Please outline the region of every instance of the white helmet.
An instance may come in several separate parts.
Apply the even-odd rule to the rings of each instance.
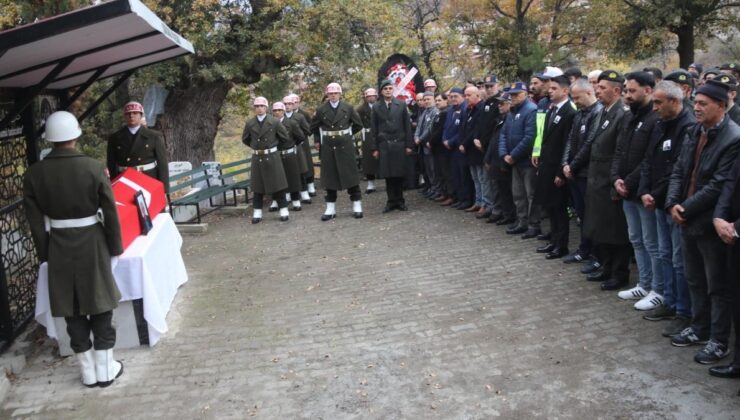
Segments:
[[[342,93],[342,89],[340,85],[337,83],[333,82],[333,83],[328,84],[326,88],[326,92],[327,94],[332,93]]]
[[[47,142],[64,142],[76,139],[80,137],[82,132],[79,124],[75,116],[69,112],[65,111],[58,111],[51,114],[46,120],[44,137]]]

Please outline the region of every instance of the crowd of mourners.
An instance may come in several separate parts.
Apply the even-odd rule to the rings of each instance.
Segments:
[[[711,365],[729,356],[731,325],[740,326],[740,245],[736,244],[740,227],[740,110],[737,96],[739,71],[734,63],[705,69],[699,64],[665,74],[658,68],[649,68],[624,74],[613,70],[593,70],[583,75],[581,69],[548,67],[526,82],[500,83],[495,75],[441,92],[434,80],[424,81],[425,92],[416,97],[421,109],[416,115],[413,139],[424,175],[421,193],[438,204],[459,210],[485,222],[502,226],[508,234],[541,241],[532,250],[550,260],[561,259],[564,264],[579,264],[586,280],[596,282],[603,291],[616,291],[619,298],[633,303],[647,321],[669,321],[661,333],[676,347],[698,346],[694,361]],[[740,344],[736,338],[734,362],[709,368],[712,376],[740,378]],[[571,218],[576,218],[579,242],[574,248],[569,245]],[[374,187],[375,165],[364,165],[370,193]],[[376,90],[365,90],[366,103],[376,103]],[[630,263],[636,261],[636,283],[630,283]],[[549,231],[542,230],[541,219],[549,218]]]

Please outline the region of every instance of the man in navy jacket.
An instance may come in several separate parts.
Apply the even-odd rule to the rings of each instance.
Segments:
[[[536,172],[531,162],[532,149],[536,132],[536,118],[537,106],[528,99],[526,85],[522,82],[515,82],[509,92],[513,104],[501,131],[499,142],[499,155],[508,165],[512,166],[512,187],[514,199],[517,210],[517,223],[507,229],[507,234],[520,234],[524,232],[523,239],[535,237],[541,233],[539,215],[539,211],[532,205],[535,187]]]

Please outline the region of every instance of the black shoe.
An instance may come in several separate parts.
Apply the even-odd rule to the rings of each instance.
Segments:
[[[563,259],[563,263],[568,264],[583,262],[586,260],[578,251],[575,252],[567,256]]]
[[[545,254],[549,253],[555,249],[555,245],[551,243],[548,244],[540,247],[539,246],[536,250],[537,253],[545,253]]]
[[[371,194],[377,191],[376,189],[366,189],[365,192],[367,194]]]
[[[722,378],[740,378],[740,365],[727,365],[725,366],[719,366],[713,367],[709,369],[709,375]]]
[[[392,211],[395,207],[388,204],[387,204],[383,210],[383,213],[388,213]]]
[[[465,203],[458,202],[451,205],[450,204],[450,208],[455,209],[459,209],[461,208],[459,207]]]
[[[492,213],[487,219],[485,222],[488,223],[496,223],[499,221],[504,219],[504,216],[501,214],[494,214]]]
[[[323,221],[327,221],[335,218],[336,216],[336,214],[328,214],[330,215],[325,214],[321,216],[321,220]]]
[[[541,233],[540,229],[534,229],[530,228],[520,238],[524,240],[534,238],[541,234]]]
[[[303,199],[300,201],[304,204],[312,204],[312,200],[310,199]]]
[[[586,276],[586,280],[588,281],[601,282],[607,279],[607,278],[605,274],[602,270],[600,270],[590,273]]]
[[[281,222],[285,222],[289,220],[289,216],[281,216],[280,219]]]
[[[359,219],[363,218],[363,212],[353,212],[353,216],[355,219]]]
[[[302,209],[302,207],[300,207],[292,206],[291,209],[293,211],[301,211]]]
[[[268,212],[276,212],[280,209],[276,207],[270,207],[268,210]]]
[[[628,280],[618,280],[613,278],[605,281],[601,284],[601,290],[606,291],[611,291],[621,289],[628,285]]]
[[[650,321],[672,320],[676,318],[676,314],[675,310],[667,306],[661,304],[656,308],[650,311],[642,317],[644,319]]]
[[[469,203],[461,203],[459,207],[456,208],[459,210],[464,210],[468,209],[473,206],[473,204],[468,202]]]
[[[400,211],[407,211],[408,209],[408,208],[405,204],[402,204],[395,206],[395,208]]]
[[[549,241],[551,238],[551,233],[542,233],[544,234],[537,235],[536,239],[538,240],[545,241]]]
[[[510,225],[516,222],[516,219],[514,218],[504,218],[496,222],[496,226]]]
[[[601,269],[601,264],[597,261],[592,261],[584,265],[580,270],[582,274],[589,274]]]
[[[519,226],[515,225],[508,228],[507,227],[506,233],[511,235],[515,235],[520,234],[527,232],[527,228],[523,226]]]
[[[260,223],[262,219],[260,218],[252,218],[251,223],[252,224],[256,224]]]
[[[545,256],[547,260],[558,259],[563,257],[567,255],[569,253],[568,252],[567,248],[555,248]]]
[[[312,192],[309,192],[309,196],[312,197],[316,197],[317,195],[317,193],[316,192],[310,193]]]

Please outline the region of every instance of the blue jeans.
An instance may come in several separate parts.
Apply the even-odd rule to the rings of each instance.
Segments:
[[[623,207],[628,227],[628,236],[634,250],[639,276],[639,286],[648,291],[654,290],[658,294],[663,294],[664,277],[662,273],[662,268],[658,258],[657,222],[654,210],[648,210],[640,203],[628,200],[623,200]]]
[[[658,236],[659,258],[663,268],[664,282],[664,304],[669,307],[675,309],[676,313],[682,316],[691,317],[691,302],[688,287],[684,273],[684,265],[681,242],[681,233],[680,226],[675,223],[667,212],[657,209],[656,214]]]
[[[490,211],[493,205],[493,201],[491,195],[491,185],[489,176],[483,165],[470,165],[470,171],[475,190],[475,204]]]

